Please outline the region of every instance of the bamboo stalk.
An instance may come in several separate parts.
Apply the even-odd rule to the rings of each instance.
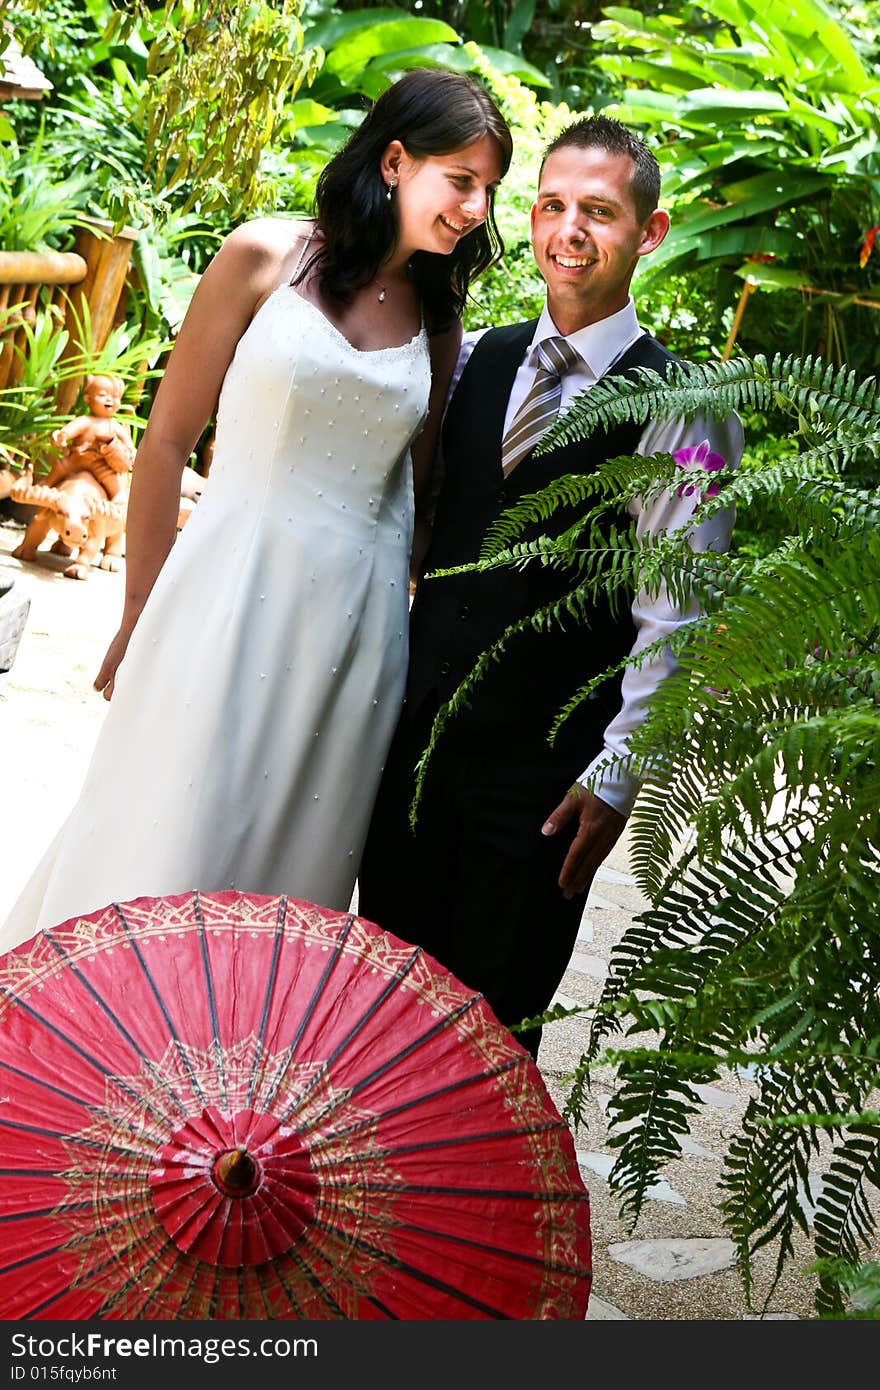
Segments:
[[[14,360],[14,353],[15,325],[11,323],[9,332],[3,335],[2,344],[0,348],[0,390],[8,384],[11,366]],[[23,302],[26,289],[25,284],[16,284],[10,287],[5,308],[13,308]]]
[[[86,276],[72,289],[70,297],[71,311],[68,320],[70,338],[61,359],[61,363],[82,351],[99,352],[104,345],[113,326],[115,311],[124,287],[136,234],[128,228],[111,237],[101,234],[110,230],[110,224],[95,222],[95,231],[87,226],[81,227],[76,238],[77,249],[87,264]],[[73,407],[82,379],[72,376],[60,382],[55,405],[60,413],[67,413]],[[76,316],[81,315],[84,299],[88,304],[91,329],[91,342],[80,344],[76,334]]]
[[[41,284],[50,285],[79,283],[85,276],[87,268],[85,258],[75,253],[49,252],[43,253],[0,250],[0,285],[27,284]]]
[[[757,287],[756,283],[751,277],[747,277],[744,283],[727,340],[721,358],[722,362],[728,360],[730,356],[737,337],[750,296]]]
[[[796,287],[799,292],[834,299],[847,299],[850,303],[876,310],[880,310],[880,301],[875,301],[856,296],[852,297],[844,291],[836,291],[824,290],[809,286],[802,285]]]
[[[35,306],[40,286],[31,282],[23,287],[20,312],[14,316],[14,323],[12,335],[13,354],[7,375],[7,385],[14,386],[18,384],[23,376],[25,367],[24,354],[27,343],[27,336],[21,324],[33,325],[36,318]]]

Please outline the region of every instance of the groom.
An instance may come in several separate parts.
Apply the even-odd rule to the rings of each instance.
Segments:
[[[657,685],[675,665],[671,654],[607,682],[567,720],[551,750],[546,737],[555,714],[586,680],[694,616],[669,600],[638,595],[629,611],[598,601],[585,622],[517,635],[475,689],[470,705],[448,724],[430,764],[414,837],[407,823],[414,767],[425,747],[434,716],[486,648],[513,623],[566,592],[571,576],[536,566],[420,582],[412,608],[407,696],[376,804],[359,878],[359,913],[405,940],[420,945],[471,988],[482,992],[500,1020],[510,1026],[547,1009],[570,959],[587,895],[597,869],[622,833],[639,784],[612,763],[644,716]],[[618,122],[600,116],[577,121],[552,142],[544,158],[531,219],[533,253],[548,292],[540,319],[465,337],[443,426],[444,475],[425,572],[476,560],[486,530],[511,504],[566,474],[591,472],[614,456],[674,451],[706,440],[735,467],[743,447],[740,422],[662,421],[616,427],[535,459],[531,450],[556,413],[603,377],[643,365],[664,373],[674,357],[639,326],[628,288],[639,259],[657,250],[668,230],[669,216],[659,208],[660,170],[647,147]],[[686,526],[697,498],[675,494],[635,508],[639,535]],[[724,512],[694,531],[694,548],[726,548],[733,517]],[[531,1029],[519,1038],[536,1057],[541,1029]],[[550,522],[557,533],[573,519],[559,511]]]

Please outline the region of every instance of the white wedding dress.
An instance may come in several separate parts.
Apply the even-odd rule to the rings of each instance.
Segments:
[[[378,779],[402,701],[408,650],[408,573],[413,517],[410,444],[426,415],[431,371],[425,329],[403,347],[358,351],[296,288],[285,284],[269,295],[240,341],[221,390],[211,478],[157,580],[131,639],[80,798],[0,930],[0,952],[71,917],[139,896],[229,889],[297,897],[343,911],[349,906]]]

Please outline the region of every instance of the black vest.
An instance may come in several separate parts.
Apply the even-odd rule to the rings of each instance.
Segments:
[[[566,474],[591,473],[606,459],[634,453],[644,427],[630,424],[595,432],[588,440],[559,448],[538,458],[528,455],[505,480],[501,466],[501,444],[505,412],[513,381],[534,332],[534,321],[489,331],[477,343],[449,405],[442,433],[446,472],[424,572],[475,561],[488,527],[515,501]],[[589,610],[588,623],[572,618],[537,633],[528,630],[511,638],[503,657],[481,678],[469,705],[453,723],[473,738],[509,737],[517,725],[543,738],[555,714],[587,679],[622,658],[632,647],[636,633],[625,597],[614,614],[602,599]],[[513,623],[572,588],[575,571],[544,568],[537,561],[520,571],[513,569],[421,581],[412,609],[407,704],[414,714],[426,699],[438,705],[448,699],[479,656]],[[568,722],[568,734],[582,742],[590,731],[603,730],[620,705],[620,677],[615,677]],[[649,335],[642,335],[613,366],[615,375],[643,365],[664,373],[674,357]],[[547,522],[531,527],[518,540],[562,532],[578,512],[560,506]],[[620,510],[614,518],[626,522]]]

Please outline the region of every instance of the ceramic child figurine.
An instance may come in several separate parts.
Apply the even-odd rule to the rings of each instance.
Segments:
[[[83,391],[83,396],[90,413],[78,416],[53,434],[52,441],[64,450],[45,481],[47,487],[54,487],[75,473],[87,471],[93,474],[111,500],[117,497],[123,487],[135,457],[135,447],[128,428],[112,418],[120,407],[124,384],[117,376],[100,374],[87,376]]]

